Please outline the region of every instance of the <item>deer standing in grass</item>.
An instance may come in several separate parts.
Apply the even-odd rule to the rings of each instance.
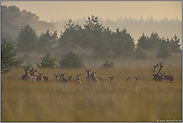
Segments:
[[[89,77],[89,73],[87,71],[87,81],[91,81],[89,82],[94,81],[94,82],[98,80],[94,78],[96,77],[95,76],[96,72],[92,71],[92,75],[91,73]],[[90,71],[90,70],[89,69],[89,71]]]
[[[46,76],[43,76],[43,72],[42,75],[40,72],[39,75],[36,75],[37,79],[37,81],[41,81],[39,80],[44,81],[48,81],[50,79]]]
[[[67,82],[67,80],[65,78],[65,73],[63,74],[60,73],[61,76],[60,77],[62,78],[63,82]]]
[[[154,66],[153,64],[153,66],[154,69],[153,70],[154,73],[152,74],[153,76],[153,80],[157,81],[161,81],[164,82],[165,81],[169,83],[169,86],[171,84],[174,79],[174,77],[170,75],[165,75],[165,72],[164,74],[160,73],[160,72],[163,67],[164,66],[160,64],[160,68],[158,72],[155,74],[155,70],[155,68],[159,66],[158,64]],[[161,74],[161,75],[160,76],[160,74]]]
[[[80,83],[81,83],[81,82],[80,78],[81,74],[77,74],[77,79],[76,77],[75,82]]]
[[[46,76],[42,76],[44,80],[44,81],[48,81],[50,79]]]
[[[44,81],[44,79],[42,75],[43,75],[43,73],[39,73],[39,75],[36,75],[36,81]]]
[[[59,73],[58,75],[54,74],[54,75],[56,78],[57,82],[60,82],[59,77]]]
[[[25,75],[22,75],[22,82],[23,80],[30,81],[31,77],[29,74],[29,69],[30,71],[29,67],[23,67],[24,69]]]
[[[31,69],[29,73],[31,74],[31,81],[32,81],[36,82],[37,76],[36,78],[35,72],[38,70],[34,70],[34,67],[32,70]]]

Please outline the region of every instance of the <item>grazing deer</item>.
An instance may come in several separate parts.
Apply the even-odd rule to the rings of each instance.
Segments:
[[[44,81],[44,79],[42,75],[43,75],[43,73],[39,73],[39,75],[36,75],[36,81]]]
[[[23,67],[24,69],[25,75],[22,75],[22,82],[23,80],[30,81],[31,77],[29,74],[29,69],[30,71],[29,67]]]
[[[58,73],[58,75],[54,74],[54,75],[56,78],[57,82],[60,82],[59,77],[58,79],[59,75]]]
[[[153,78],[153,80],[158,81],[163,81],[161,82],[167,81],[169,84],[170,85],[174,79],[174,77],[170,75],[165,75],[165,72],[164,74],[160,73],[160,72],[163,67],[164,66],[160,64],[160,68],[157,74],[155,74],[155,69],[158,65],[158,63],[155,67],[153,64],[154,70],[153,69],[154,74],[151,75],[155,76]],[[160,74],[162,75],[159,75]]]

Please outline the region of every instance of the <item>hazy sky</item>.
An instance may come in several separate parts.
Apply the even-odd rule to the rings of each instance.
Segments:
[[[139,19],[142,17],[145,20],[151,17],[158,20],[165,18],[182,20],[182,2],[180,1],[1,1],[1,5],[5,5],[7,6],[14,5],[20,8],[20,10],[26,10],[35,14],[40,17],[40,20],[45,20],[49,21],[53,18],[54,21],[63,19],[67,19],[72,18],[73,20],[77,19],[81,19],[85,16],[86,17],[93,15],[101,17],[104,19],[108,18],[109,19],[116,21],[118,18],[122,17],[122,19],[128,18]]]

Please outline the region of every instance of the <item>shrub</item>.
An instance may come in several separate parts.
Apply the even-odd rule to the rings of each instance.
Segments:
[[[70,52],[65,55],[59,63],[60,63],[60,67],[63,68],[69,68],[67,69],[72,68],[83,68],[84,67],[84,63],[82,62],[82,58],[79,58],[79,55],[74,52],[75,51],[70,50]]]
[[[103,68],[109,68],[114,67],[114,64],[111,60],[111,62],[108,60],[106,60],[102,65]]]
[[[36,63],[36,64],[38,67],[39,68],[56,68],[57,67],[56,60],[58,59],[51,57],[50,53],[47,53],[45,57],[41,58],[41,62],[42,61],[40,64]]]

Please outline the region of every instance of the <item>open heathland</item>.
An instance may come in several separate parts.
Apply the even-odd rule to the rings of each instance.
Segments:
[[[36,74],[43,72],[45,76],[49,76],[49,81],[45,82],[32,82],[22,81],[21,78],[24,73],[23,68],[13,68],[10,73],[4,74],[1,75],[1,121],[7,121],[11,122],[16,121],[54,121],[112,121],[154,121],[167,120],[182,121],[182,68],[178,66],[170,66],[162,69],[164,73],[174,76],[174,80],[171,85],[167,83],[152,81],[152,71],[151,67],[113,68],[102,69],[98,68],[93,68],[92,71],[96,71],[95,78],[109,79],[109,76],[114,76],[114,82],[88,82],[86,78],[87,74],[85,68],[79,69],[37,69]],[[54,74],[65,73],[66,77],[71,74],[75,80],[77,74],[81,74],[81,83],[69,83],[57,82],[54,75]],[[134,77],[139,77],[137,82]],[[131,78],[127,81],[125,80],[129,77]]]

